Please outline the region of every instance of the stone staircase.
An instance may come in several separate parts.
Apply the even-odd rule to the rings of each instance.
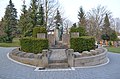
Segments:
[[[69,67],[68,62],[68,60],[66,54],[65,49],[52,49],[51,48],[52,52],[49,58],[48,63],[48,68],[68,68]]]
[[[55,49],[64,49],[68,48],[68,46],[63,44],[62,41],[58,41],[57,43],[56,41],[56,45],[54,45],[50,48]]]

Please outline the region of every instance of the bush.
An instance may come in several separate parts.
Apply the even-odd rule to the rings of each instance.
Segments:
[[[112,32],[111,32],[110,36],[110,40],[113,41],[117,41],[118,38],[116,32],[114,31]]]
[[[102,34],[101,36],[102,40],[110,40],[110,36],[107,34]]]
[[[75,38],[71,38],[70,41],[70,48],[73,49],[75,50],[73,51],[79,52],[86,51],[90,51],[91,49],[95,49],[95,41],[94,37],[86,36],[81,36],[83,37]]]
[[[37,54],[37,53],[41,53],[43,49],[48,49],[48,40],[47,39],[43,39],[33,38],[27,37],[25,38],[21,38],[20,40],[21,50],[25,52],[29,52]]]
[[[87,36],[86,31],[84,27],[71,27],[70,32],[79,32],[79,36],[86,36],[86,34]]]
[[[37,37],[37,33],[47,33],[47,31],[45,27],[42,26],[40,27],[41,26],[33,28],[33,37]]]
[[[1,36],[0,37],[0,43],[12,43],[13,37],[9,37],[5,35]]]

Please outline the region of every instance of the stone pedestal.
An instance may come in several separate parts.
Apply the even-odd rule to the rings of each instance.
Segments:
[[[62,40],[63,44],[68,45],[70,45],[70,34],[63,34],[62,36]]]
[[[71,34],[71,38],[75,38],[79,37],[79,32],[72,32]]]
[[[55,37],[55,41],[59,41],[59,29],[55,29],[54,32]]]
[[[37,38],[46,39],[46,34],[44,33],[37,33]]]
[[[49,43],[49,47],[53,47],[51,46],[55,45],[55,41],[54,34],[48,34],[47,36]]]
[[[69,49],[67,50],[68,62],[69,66],[72,67],[74,66],[74,53],[73,55],[74,51],[73,49]]]
[[[43,67],[48,67],[48,50],[43,50],[42,53],[42,59]]]

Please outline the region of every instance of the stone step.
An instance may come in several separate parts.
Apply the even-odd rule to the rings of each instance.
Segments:
[[[49,64],[48,68],[68,68],[69,67],[68,63],[53,63]]]
[[[69,61],[66,59],[62,60],[49,60],[49,63],[67,63]]]

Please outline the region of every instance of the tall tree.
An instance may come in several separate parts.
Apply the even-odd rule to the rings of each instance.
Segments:
[[[80,11],[78,13],[78,17],[80,26],[86,27],[86,23],[85,14],[82,7],[80,7]]]
[[[59,10],[57,10],[55,18],[55,24],[58,25],[58,22],[61,26],[63,22],[62,21],[62,20]]]
[[[43,0],[43,2],[45,10],[45,25],[47,29],[48,29],[52,28],[54,24],[54,20],[55,14],[59,6],[58,0]]]
[[[109,35],[111,30],[110,25],[108,14],[106,14],[104,21],[103,29],[102,29],[104,34],[108,34]]]
[[[106,12],[108,14],[109,18],[110,21],[111,19],[111,12],[110,11],[106,9],[106,7],[100,5],[98,6],[95,8],[94,8],[87,13],[87,28],[88,34],[93,36],[97,38],[95,39],[99,41],[101,38],[102,30],[104,23],[104,19],[106,15]]]
[[[27,11],[25,19],[26,17],[27,20],[23,21],[27,23],[25,25],[27,26],[23,28],[27,28],[26,29],[24,32],[24,36],[32,36],[32,32],[34,27],[36,27],[37,19],[36,14],[37,16],[37,11],[38,5],[37,4],[37,0],[31,0],[30,6]],[[23,9],[24,9],[24,8],[23,7]],[[24,17],[24,16],[23,15],[23,17]]]
[[[13,37],[14,37],[16,32],[17,18],[17,14],[16,7],[15,9],[13,2],[12,4],[12,0],[9,1],[9,6],[8,4],[5,12],[4,19],[3,18],[4,22],[4,29],[6,36],[6,42],[12,42]]]
[[[30,13],[30,18],[32,19],[31,23],[33,24],[33,29],[36,25],[37,18],[36,17],[38,5],[37,4],[37,0],[31,0],[31,4],[29,9]]]
[[[38,9],[37,15],[36,16],[37,20],[36,25],[40,26],[44,26],[45,25],[45,21],[44,10],[43,5],[41,3],[40,8],[38,5],[39,8]]]
[[[4,30],[3,23],[4,25],[3,17],[0,22],[0,36],[3,36],[4,34]]]
[[[22,35],[22,36],[26,36],[26,34],[28,31],[30,26],[28,26],[29,20],[28,11],[27,13],[26,5],[24,3],[22,6],[22,11],[18,25],[19,25],[19,28],[18,28],[20,32]]]
[[[42,3],[41,5],[41,1],[35,0],[31,0],[31,3],[29,8],[28,9],[27,11],[26,9],[26,5],[23,5],[22,13],[20,19],[19,23],[21,27],[21,31],[24,36],[32,36],[32,32],[34,27],[39,26],[44,26],[45,24],[45,22],[44,17],[45,19],[44,14],[44,9]]]

